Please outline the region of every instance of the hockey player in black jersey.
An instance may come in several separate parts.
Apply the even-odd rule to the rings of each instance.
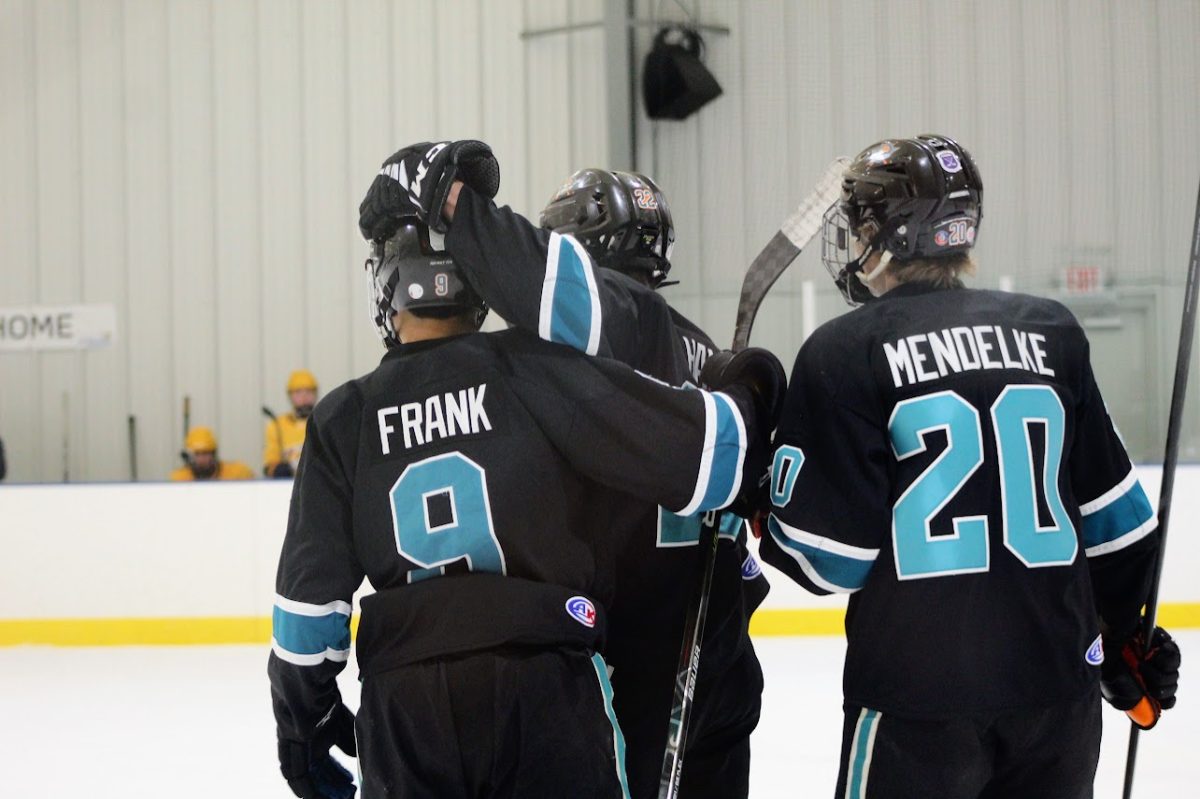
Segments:
[[[509,322],[590,354],[613,357],[672,385],[700,381],[700,370],[714,346],[709,338],[654,291],[666,281],[674,235],[669,207],[659,188],[645,176],[587,168],[572,175],[541,214],[542,230],[508,208],[497,208],[486,195],[457,183],[448,194],[444,217],[447,247],[483,297]],[[685,613],[698,560],[699,517],[681,518],[652,503],[626,504],[613,529],[625,531],[617,570],[618,590],[610,618],[608,661],[613,667],[614,702],[626,736],[631,795],[639,799],[657,795]],[[725,515],[681,789],[683,796],[731,799],[748,794],[749,736],[758,722],[763,674],[747,632],[747,619],[766,594],[766,579],[745,546],[740,519]],[[390,206],[404,196],[398,190],[400,171],[413,176],[428,160],[422,154],[441,145],[418,144],[400,151],[387,160],[360,209],[363,232],[386,230]]]
[[[626,736],[628,772],[634,797],[656,797],[685,617],[698,560],[699,519],[681,519],[654,508],[632,524],[656,528],[657,536],[629,535],[618,562],[617,593],[610,615],[608,662],[613,667],[614,705]],[[763,673],[748,632],[749,618],[767,594],[767,580],[746,545],[745,525],[738,516],[724,515],[680,789],[682,797],[734,799],[748,795],[751,734],[759,721]],[[642,174],[586,168],[571,175],[540,214],[541,227],[579,240],[605,277],[610,269],[651,290],[668,284],[675,230],[667,199],[655,182]],[[660,359],[643,365],[652,374],[667,379],[681,368],[686,379],[699,384],[704,363],[718,348],[707,334],[661,296],[655,307],[665,308],[682,349],[683,362]],[[653,340],[637,342],[643,351],[656,351]],[[627,324],[626,320],[610,316],[604,324]]]
[[[781,389],[782,367],[761,350],[707,377],[722,393],[672,389],[609,360],[592,358],[517,330],[476,334],[486,309],[428,227],[414,218],[401,218],[387,242],[375,242],[368,263],[379,329],[389,349],[376,371],[335,389],[313,411],[298,471],[278,575],[270,674],[282,772],[300,797],[352,797],[350,776],[327,755],[332,743],[358,757],[364,797],[426,797],[627,796],[621,737],[601,650],[614,586],[611,517],[624,501],[659,502],[684,514],[727,504],[755,480]],[[363,695],[357,722],[342,704],[335,681],[349,654],[350,599],[365,575],[377,592],[363,600],[357,647]]]
[[[843,293],[859,308],[820,327],[799,351],[776,440],[769,492],[772,506],[762,556],[814,593],[848,592],[845,715],[837,799],[1019,797],[1090,798],[1100,742],[1100,690],[1121,710],[1147,695],[1163,709],[1174,705],[1179,649],[1161,628],[1148,643],[1137,632],[1157,546],[1156,520],[1093,379],[1086,336],[1072,315],[1058,302],[1024,295],[964,288],[959,276],[974,268],[970,256],[981,218],[982,183],[971,155],[946,136],[881,141],[862,152],[845,172],[842,200],[826,213],[824,258]]]

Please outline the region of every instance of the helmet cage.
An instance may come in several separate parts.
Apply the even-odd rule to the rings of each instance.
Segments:
[[[852,217],[858,216],[850,205],[837,201],[828,208],[822,220],[822,261],[848,304],[858,305],[870,300],[873,296],[866,285],[859,278],[863,265],[879,248],[875,242],[879,240],[878,235],[868,242],[863,242],[861,252],[853,258],[850,251],[852,242],[860,240],[857,234],[862,225],[852,223]]]

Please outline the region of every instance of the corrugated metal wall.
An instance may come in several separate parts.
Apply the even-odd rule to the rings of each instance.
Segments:
[[[0,307],[81,302],[114,303],[118,310],[118,345],[86,353],[0,353],[0,434],[8,450],[9,480],[88,480],[128,478],[127,415],[137,416],[140,477],[161,480],[179,461],[183,396],[192,398],[191,422],[216,427],[223,457],[260,464],[264,403],[283,411],[285,376],[294,368],[310,367],[326,389],[372,368],[383,351],[367,318],[357,204],[382,160],[400,145],[424,139],[478,137],[490,142],[503,163],[502,201],[536,212],[575,162],[607,160],[603,127],[593,123],[604,103],[602,30],[522,41],[522,29],[601,19],[600,0],[0,0]]]
[[[483,137],[503,161],[502,201],[534,213],[574,167],[606,163],[603,28],[523,40],[520,31],[601,19],[604,0],[0,0],[0,306],[108,301],[118,307],[120,340],[113,349],[84,353],[0,354],[0,427],[14,480],[60,480],[66,459],[72,479],[122,479],[128,475],[126,416],[138,418],[140,476],[160,478],[177,463],[182,396],[192,396],[192,423],[217,426],[224,456],[259,462],[262,403],[283,409],[285,374],[300,365],[313,369],[326,388],[371,368],[381,351],[366,318],[355,207],[381,159],[402,143],[424,138]],[[1164,418],[1200,155],[1195,142],[1200,126],[1200,4],[1192,0],[844,0],[838,2],[637,0],[638,17],[681,18],[684,9],[732,32],[708,37],[708,63],[726,94],[687,122],[650,124],[638,111],[637,167],[658,177],[673,204],[678,237],[673,301],[720,340],[729,339],[742,271],[834,154],[851,154],[877,138],[934,130],[956,136],[977,155],[988,188],[976,285],[995,287],[1003,274],[1022,290],[1055,292],[1063,266],[1090,261],[1108,268],[1124,328],[1096,332],[1102,382],[1131,374],[1114,409],[1137,453],[1149,456]],[[790,359],[801,339],[801,282],[816,281],[818,322],[843,311],[813,248],[780,280],[762,311],[754,340]],[[637,28],[638,62],[654,30]]]
[[[671,201],[677,230],[672,299],[723,344],[731,338],[741,274],[834,155],[854,153],[880,138],[937,131],[955,137],[973,151],[985,179],[985,217],[977,250],[980,273],[971,285],[994,288],[1008,275],[1017,290],[1056,295],[1066,265],[1099,264],[1112,283],[1101,302],[1120,315],[1121,326],[1090,330],[1101,383],[1135,457],[1151,459],[1161,451],[1179,326],[1178,290],[1183,285],[1200,167],[1200,55],[1200,3],[1190,0],[834,0],[815,2],[761,0],[751,3],[638,0],[639,15],[682,20],[688,11],[698,22],[729,26],[732,35],[706,34],[707,62],[725,94],[684,122],[639,120],[638,167],[656,176]],[[775,349],[789,366],[802,337],[801,282],[816,281],[818,323],[846,310],[812,245],[773,288],[756,322],[754,343]],[[1183,453],[1200,456],[1194,413]],[[654,29],[640,31],[638,53],[648,48]]]

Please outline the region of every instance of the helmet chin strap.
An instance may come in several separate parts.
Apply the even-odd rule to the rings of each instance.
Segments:
[[[881,284],[877,283],[886,271],[889,264],[892,259],[892,253],[884,249],[881,253],[879,261],[875,268],[868,272],[860,269],[855,273],[860,282],[868,288],[875,296],[879,296],[881,292]],[[871,251],[868,251],[861,260],[866,260],[870,258]]]

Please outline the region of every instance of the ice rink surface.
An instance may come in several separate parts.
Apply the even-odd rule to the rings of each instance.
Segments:
[[[61,648],[23,647],[0,649],[0,763],[0,796],[27,799],[86,797],[193,799],[292,796],[278,774],[264,647],[224,646],[216,647]],[[756,641],[766,674],[763,718],[753,740],[751,797],[831,797],[836,776],[841,721],[840,666],[845,645],[840,638],[769,638]],[[1134,795],[1141,799],[1177,799],[1200,796],[1200,682],[1192,684],[1190,663],[1200,662],[1200,631],[1185,631],[1178,635],[1184,654],[1182,701],[1154,730],[1141,736]],[[1098,799],[1119,798],[1129,726],[1122,715],[1105,708],[1105,734],[1095,794]],[[358,702],[353,663],[342,675],[342,693],[353,708]]]

